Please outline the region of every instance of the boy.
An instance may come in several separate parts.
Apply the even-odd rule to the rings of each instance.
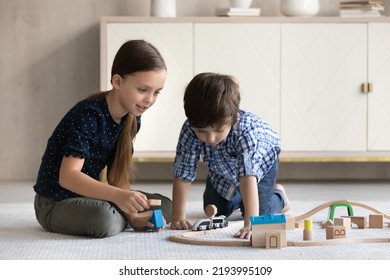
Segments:
[[[187,119],[181,130],[177,147],[173,173],[174,178],[173,189],[172,229],[191,229],[192,223],[186,219],[185,208],[189,188],[196,176],[196,171],[201,156],[208,169],[208,174],[206,186],[203,196],[204,208],[209,205],[215,205],[218,211],[216,215],[223,215],[227,217],[239,207],[244,218],[244,227],[236,233],[234,237],[251,239],[250,216],[255,216],[288,211],[291,206],[283,186],[275,183],[278,171],[278,158],[280,151],[280,139],[276,132],[263,120],[251,113],[239,109],[240,101],[240,95],[239,88],[233,77],[214,73],[202,73],[195,76],[186,88],[184,96],[184,108]]]

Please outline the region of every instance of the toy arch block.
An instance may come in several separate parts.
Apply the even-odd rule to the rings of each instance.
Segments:
[[[329,216],[329,220],[332,220],[332,222],[334,218],[334,214],[336,207],[343,206],[347,207],[348,215],[349,216],[351,217],[354,216],[353,211],[352,205],[347,202],[336,202],[330,206]]]

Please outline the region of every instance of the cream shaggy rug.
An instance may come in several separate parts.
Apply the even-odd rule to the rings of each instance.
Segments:
[[[268,249],[247,247],[221,246],[208,246],[184,244],[171,241],[169,236],[179,232],[168,229],[158,232],[149,233],[126,231],[114,237],[102,239],[95,239],[57,234],[45,232],[36,221],[33,209],[33,204],[20,203],[10,204],[2,203],[0,207],[0,260],[7,260],[390,260],[390,243],[365,243],[303,247],[288,247],[281,249]],[[348,233],[349,238],[390,238],[390,230],[387,226],[388,220],[385,220],[386,226],[382,229],[351,229]],[[235,232],[240,228],[241,223],[235,222],[240,219],[240,212],[235,212],[229,220],[230,226],[207,235],[210,239],[230,239]],[[313,231],[313,240],[325,240],[325,230],[320,228],[320,223],[328,219],[328,208],[312,216],[314,230]],[[299,216],[326,201],[306,202],[293,201],[294,208],[288,213],[293,216]],[[201,207],[201,202],[188,202],[188,209],[189,216],[193,221],[204,217]],[[365,201],[365,203],[387,214],[390,214],[390,206],[388,202],[382,201]],[[287,240],[302,240],[303,236],[302,228],[287,232]],[[354,214],[360,216],[368,216],[371,212],[362,208],[354,207]],[[335,217],[347,214],[346,208],[336,208]]]

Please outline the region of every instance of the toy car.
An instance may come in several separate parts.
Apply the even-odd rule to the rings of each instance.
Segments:
[[[212,218],[207,218],[205,219],[201,219],[195,222],[195,223],[192,228],[193,231],[210,230],[212,227]]]
[[[219,228],[227,227],[228,225],[228,223],[226,217],[223,215],[215,217],[212,218],[213,226],[214,229]]]
[[[226,217],[223,215],[221,215],[221,216],[203,219],[196,221],[192,228],[193,231],[209,230],[213,228],[214,229],[226,227],[228,226],[228,223]]]

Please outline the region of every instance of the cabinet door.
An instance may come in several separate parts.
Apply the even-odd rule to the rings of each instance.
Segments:
[[[202,72],[216,72],[233,76],[238,80],[241,90],[241,108],[252,112],[260,116],[270,123],[277,131],[280,131],[280,42],[280,24],[238,23],[230,24],[196,23],[194,29],[194,64],[195,74]]]
[[[367,96],[361,92],[361,84],[367,80],[367,24],[318,24],[314,23],[290,24],[282,24],[281,33],[281,121],[281,134],[284,151],[366,151],[366,116]]]
[[[102,71],[102,77],[106,82],[102,84],[102,90],[111,89],[110,74],[113,59],[120,46],[126,41],[130,39],[144,39],[150,42],[159,49],[167,65],[168,71],[166,83],[154,106],[142,116],[142,122],[141,129],[137,136],[135,143],[135,152],[173,151],[175,150],[180,129],[185,118],[183,107],[182,98],[186,83],[192,78],[193,62],[192,64],[193,44],[193,28],[191,23],[107,23],[106,28],[106,42],[102,42],[107,46],[102,48],[102,60],[106,59],[102,65],[106,64],[106,71]],[[106,56],[104,54],[106,48]]]
[[[368,151],[390,151],[390,65],[390,23],[371,23],[369,27],[369,76],[368,80],[373,86],[372,92],[368,93]]]

